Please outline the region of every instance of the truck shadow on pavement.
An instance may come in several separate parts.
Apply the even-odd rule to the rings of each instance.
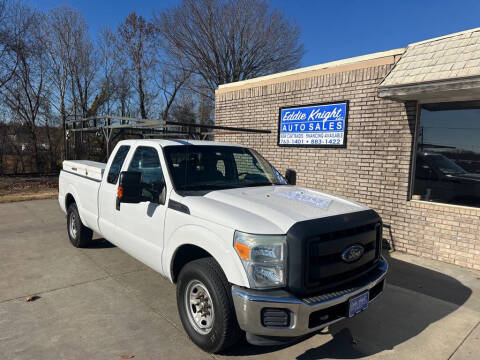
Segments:
[[[319,338],[322,345],[307,350],[296,356],[301,360],[330,358],[335,359],[357,359],[391,349],[418,335],[431,324],[445,317],[463,305],[471,295],[472,291],[457,280],[447,275],[417,265],[392,258],[386,253],[384,255],[389,263],[390,269],[387,279],[387,286],[383,295],[371,304],[369,309],[355,317],[333,325],[323,331]],[[242,344],[229,351],[227,355],[249,355],[269,353],[292,345],[287,345],[280,347],[266,347],[246,346]],[[323,341],[322,336],[328,336],[329,340]],[[299,343],[307,339],[303,338]],[[314,334],[307,337],[311,338]]]
[[[97,237],[99,238],[94,238],[91,242],[87,247],[87,248],[92,249],[113,248],[116,247],[115,245],[111,243],[107,240],[101,237]]]

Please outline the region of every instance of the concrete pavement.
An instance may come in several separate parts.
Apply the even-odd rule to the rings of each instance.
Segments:
[[[259,359],[455,359],[479,359],[480,348],[480,274],[446,264],[397,253],[389,254],[391,269],[385,294],[365,312],[356,317],[332,326],[325,331],[286,347],[254,347],[244,342],[222,355],[209,355],[196,348],[185,335],[177,314],[175,298],[175,287],[159,275],[106,241],[98,240],[93,248],[77,250],[69,244],[66,232],[65,217],[59,210],[56,199],[0,204],[0,359],[120,359],[122,355],[133,354],[136,359],[200,359],[229,357]],[[24,298],[30,295],[41,296],[35,302],[25,302]]]

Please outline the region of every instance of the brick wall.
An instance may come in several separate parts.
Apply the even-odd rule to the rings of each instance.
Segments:
[[[237,134],[218,132],[214,140],[234,142],[247,145],[257,150],[282,172],[288,167],[297,170],[297,184],[353,199],[374,208],[382,217],[386,226],[384,230],[385,237],[394,249],[463,266],[480,270],[480,210],[470,208],[414,201],[408,201],[409,177],[416,118],[416,103],[401,103],[378,98],[376,88],[394,64],[369,66],[335,73],[311,74],[307,77],[283,81],[279,78],[270,84],[254,83],[244,87],[218,89],[216,95],[215,117],[217,125],[247,127],[272,130],[272,134]],[[328,102],[349,99],[347,148],[341,149],[278,147],[277,142],[278,113],[279,107]]]

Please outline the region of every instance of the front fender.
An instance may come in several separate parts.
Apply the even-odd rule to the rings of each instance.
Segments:
[[[199,224],[190,224],[184,225],[174,230],[166,239],[163,260],[164,268],[164,272],[172,282],[172,274],[171,269],[175,253],[181,246],[189,244],[194,245],[208,252],[220,265],[229,282],[239,286],[248,287],[249,285],[247,277],[241,261],[233,247],[233,230],[228,228],[219,226],[214,231]]]

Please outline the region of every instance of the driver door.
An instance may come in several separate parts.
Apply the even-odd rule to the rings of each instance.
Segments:
[[[142,196],[144,201],[137,204],[121,203],[120,208],[117,212],[116,221],[117,237],[123,249],[134,257],[141,259],[144,263],[156,270],[162,273],[161,258],[163,248],[164,222],[167,205],[167,201],[161,205],[161,198],[166,199],[166,186],[162,166],[160,160],[160,154],[157,148],[149,146],[137,146],[134,152],[128,167],[128,171],[139,171],[142,175]]]

